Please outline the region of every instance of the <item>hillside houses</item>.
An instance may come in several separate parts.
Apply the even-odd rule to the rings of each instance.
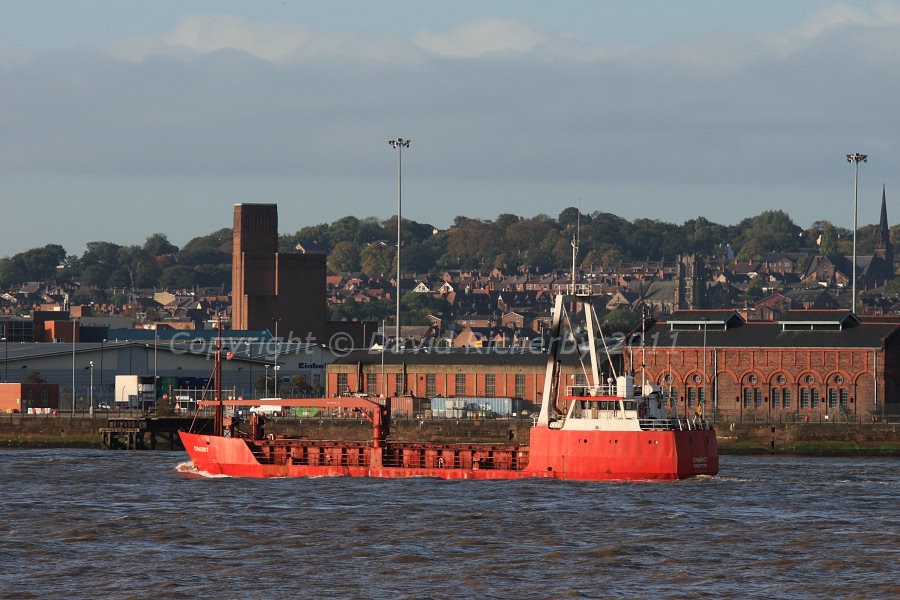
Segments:
[[[700,259],[701,271],[694,275],[693,285],[702,287],[703,294],[688,295],[692,282],[685,282],[677,261],[644,261],[583,268],[576,276],[579,283],[590,283],[595,292],[608,296],[607,311],[629,311],[637,315],[646,311],[655,315],[666,315],[687,308],[738,309],[751,320],[773,320],[783,310],[809,308],[839,308],[849,301],[847,291],[851,264],[849,260],[797,253],[770,252],[754,260]],[[429,326],[457,346],[519,343],[523,332],[540,332],[546,327],[554,296],[571,288],[572,278],[570,271],[536,272],[495,268],[484,273],[450,268],[432,276],[419,274],[403,278],[401,289],[443,299],[449,306],[447,313],[428,315]],[[351,298],[357,302],[393,296],[393,277],[386,290],[383,278],[370,278],[357,273],[329,276],[328,302],[339,303]],[[872,257],[857,257],[862,290],[884,283],[885,262],[876,255]],[[878,301],[869,294],[862,306],[875,314],[887,314],[894,303]]]
[[[727,260],[721,257],[697,257],[697,271],[688,277],[678,261],[638,261],[605,265],[585,265],[575,276],[579,284],[590,283],[595,293],[607,296],[606,310],[661,316],[692,308],[718,309],[733,308],[750,320],[770,321],[786,310],[847,308],[853,263],[849,257],[771,252],[752,260]],[[569,269],[547,272],[495,268],[481,272],[463,269],[448,269],[432,274],[406,274],[401,281],[401,294],[412,292],[447,302],[440,310],[407,325],[426,327],[420,338],[446,339],[455,345],[476,344],[514,345],[532,343],[535,335],[546,329],[555,294],[571,289],[572,275]],[[126,317],[142,327],[201,328],[216,315],[227,314],[232,299],[222,288],[94,290],[71,282],[31,282],[0,291],[0,313],[30,314],[33,310],[70,310],[73,316],[102,316]],[[348,302],[360,305],[396,300],[396,278],[391,274],[375,276],[357,273],[327,273],[325,280],[327,304],[335,308]],[[861,314],[887,315],[900,313],[900,304],[894,298],[883,298],[878,290],[892,275],[888,260],[892,253],[878,252],[857,258]],[[352,304],[343,319],[353,320]],[[84,302],[95,294],[101,300]]]

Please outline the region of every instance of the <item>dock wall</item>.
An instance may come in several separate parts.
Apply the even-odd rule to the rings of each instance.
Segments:
[[[753,423],[720,423],[715,425],[721,454],[741,454],[876,455],[900,456],[900,423],[781,423],[775,424]],[[15,415],[0,417],[0,447],[73,447],[100,448],[103,444],[102,430],[110,424],[106,418],[43,417]],[[475,442],[528,444],[531,421],[471,420],[396,420],[391,423],[390,439],[412,441]],[[348,440],[363,440],[371,438],[371,425],[366,420],[314,419],[272,419],[266,423],[266,431],[275,434],[297,435],[321,439]],[[167,443],[158,447],[165,449],[169,447]]]

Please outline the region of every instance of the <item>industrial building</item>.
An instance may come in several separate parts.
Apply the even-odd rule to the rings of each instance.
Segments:
[[[900,320],[888,317],[859,318],[847,310],[817,310],[787,311],[774,321],[745,321],[737,312],[730,310],[686,310],[669,315],[664,321],[651,322],[644,332],[634,332],[624,350],[626,363],[635,375],[635,382],[647,381],[671,392],[683,414],[693,413],[702,401],[706,411],[737,418],[823,419],[860,420],[900,412]]]
[[[699,408],[719,419],[866,420],[900,412],[900,320],[885,318],[860,319],[848,311],[788,311],[778,321],[747,322],[734,310],[686,310],[670,315],[666,321],[650,321],[643,332],[634,331],[626,344],[610,353],[614,370],[605,362],[601,380],[617,373],[633,374],[635,386],[658,385],[672,400],[672,408],[684,415],[693,415]],[[328,392],[339,396],[360,393],[389,396],[409,395],[424,399],[439,397],[513,397],[535,405],[541,401],[547,356],[537,352],[500,348],[486,348],[476,351],[384,352],[371,351],[355,352],[327,366]],[[564,387],[584,385],[590,379],[575,353],[560,364]]]
[[[17,384],[37,376],[58,388],[59,408],[70,409],[73,383],[75,391],[77,409],[88,409],[92,397],[96,407],[104,404],[115,407],[117,402],[132,406],[131,397],[137,392],[116,388],[117,376],[144,377],[169,382],[176,381],[178,386],[201,391],[207,386],[213,372],[216,348],[214,331],[166,332],[173,337],[153,339],[153,331],[147,331],[151,337],[143,340],[103,340],[97,343],[12,343],[0,345],[0,380]],[[285,341],[276,343],[271,336],[244,338],[237,332],[226,331],[223,338],[222,385],[230,396],[253,398],[267,394],[262,389],[257,393],[261,377],[271,389],[270,396],[276,395],[276,360],[278,388],[289,386],[299,374],[311,388],[324,387],[326,362],[331,361],[331,353],[321,346]],[[159,395],[171,390],[159,389]]]
[[[277,204],[237,204],[234,209],[232,280],[232,329],[279,329],[282,336],[299,338],[320,344],[326,342],[326,254],[278,253],[278,225]]]
[[[436,348],[427,352],[357,351],[336,359],[327,366],[327,393],[334,395],[364,394],[391,397],[407,395],[424,399],[439,397],[459,397],[514,398],[522,400],[525,407],[539,405],[542,397],[547,364],[547,355],[536,349],[487,347],[479,349],[464,349]],[[565,387],[583,386],[588,379],[587,369],[576,351],[562,356],[560,371]],[[607,361],[601,365],[601,377],[605,379],[613,374]],[[619,350],[612,352],[613,362],[621,358]],[[559,406],[564,410],[566,405],[562,401]]]

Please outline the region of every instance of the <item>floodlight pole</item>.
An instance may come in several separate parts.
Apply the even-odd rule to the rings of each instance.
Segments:
[[[854,182],[854,206],[853,229],[853,253],[852,276],[852,297],[851,312],[855,313],[857,309],[856,302],[856,297],[857,278],[856,274],[857,264],[857,224],[858,202],[858,171],[859,162],[867,162],[868,155],[857,153],[845,155],[848,162],[854,164],[855,169]]]
[[[397,270],[396,293],[396,333],[395,348],[399,349],[400,338],[401,332],[400,317],[401,263],[400,259],[401,243],[401,227],[402,181],[402,148],[410,146],[410,139],[397,138],[396,140],[388,140],[388,143],[394,148],[398,150],[398,199],[397,222]]]

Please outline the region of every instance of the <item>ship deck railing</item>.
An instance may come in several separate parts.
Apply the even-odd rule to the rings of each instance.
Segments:
[[[390,445],[383,458],[383,466],[388,467],[431,469],[503,470],[517,471],[528,465],[528,452],[517,448],[506,448],[496,445],[485,444],[483,449],[476,445],[462,444],[429,444],[427,448],[419,444],[410,444],[397,443]]]
[[[616,385],[602,384],[595,386],[587,384],[571,384],[566,386],[565,396],[592,399],[592,398],[601,399],[619,399],[623,400],[626,398],[619,398]]]
[[[705,418],[668,418],[664,419],[654,418],[640,418],[639,422],[641,430],[648,431],[671,431],[694,430],[711,430],[712,426],[709,420]]]
[[[528,464],[528,450],[515,445],[511,446],[505,444],[388,442],[383,451],[382,466],[389,467],[432,469],[472,469],[520,470]],[[254,456],[260,464],[281,464],[313,466],[370,467],[373,451],[372,442],[360,441],[317,440],[276,437],[257,440],[246,439]]]

